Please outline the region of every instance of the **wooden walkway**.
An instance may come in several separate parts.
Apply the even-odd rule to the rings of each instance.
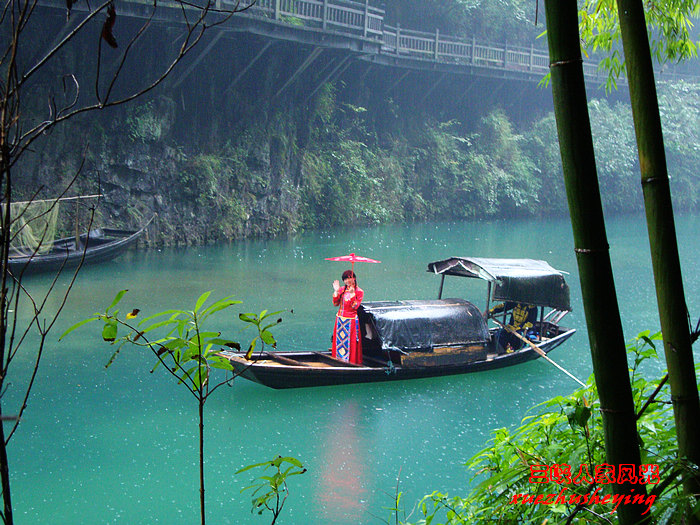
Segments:
[[[347,0],[258,0],[255,6],[237,16],[264,21],[272,21],[304,31],[322,32],[326,35],[345,35],[357,40],[357,49],[363,52],[359,58],[381,64],[412,68],[448,71],[453,73],[476,74],[501,78],[505,76],[532,80],[538,82],[549,72],[549,55],[546,49],[479,42],[475,38],[467,39],[442,34],[437,30],[431,33],[391,26],[385,23],[385,10],[369,5],[369,0],[362,2]],[[605,76],[599,72],[597,62],[584,60],[584,74],[589,81],[605,82]],[[679,78],[673,71],[657,72],[658,77],[667,80]],[[217,0],[217,6],[224,8],[233,8],[236,4],[230,0]]]
[[[345,68],[352,59],[401,68],[497,78],[509,78],[539,82],[549,73],[549,56],[546,50],[532,46],[526,47],[490,43],[440,34],[439,30],[429,33],[385,24],[385,10],[370,5],[369,1],[337,0],[257,0],[256,4],[243,12],[235,14],[229,22],[212,30],[217,41],[225,32],[246,32],[263,36],[270,41],[286,41],[310,45],[314,48],[302,65],[307,69],[323,49],[334,48],[348,51]],[[143,0],[125,0],[119,4],[120,16],[144,17],[150,14],[153,4]],[[159,0],[157,20],[181,23],[182,5],[171,0]],[[605,81],[605,76],[598,71],[597,62],[584,60],[584,75],[589,82],[599,85]],[[657,72],[657,80],[685,79],[698,82],[700,79],[676,74],[671,67]],[[238,4],[233,0],[215,0],[217,10],[233,10]],[[41,4],[65,9],[65,0],[43,0]],[[74,5],[73,10],[85,9],[83,2]],[[212,49],[210,45],[201,53],[206,54]],[[263,47],[263,54],[269,45]],[[620,78],[621,85],[626,79]]]
[[[437,30],[431,33],[391,26],[385,23],[385,11],[369,4],[368,0],[361,2],[346,0],[259,0],[253,8],[235,16],[252,20],[257,19],[260,25],[270,21],[292,27],[298,32],[322,32],[334,48],[333,40],[342,35],[355,41],[354,49],[360,54],[358,58],[375,63],[414,69],[434,70],[461,74],[476,74],[501,78],[505,76],[540,81],[549,71],[549,57],[547,52],[532,46],[528,48],[479,42],[475,39],[464,39],[442,34]],[[598,75],[596,63],[584,65],[587,77],[604,79]],[[235,4],[229,0],[217,0],[223,9],[232,8]],[[265,33],[263,25],[257,28],[248,27],[251,32]]]

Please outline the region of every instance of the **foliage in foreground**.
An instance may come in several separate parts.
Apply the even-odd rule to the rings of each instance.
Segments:
[[[615,501],[612,497],[603,505],[604,494],[611,494],[603,474],[595,483],[596,466],[604,465],[603,429],[596,388],[591,377],[586,388],[582,388],[567,396],[554,398],[538,406],[545,408],[543,414],[527,416],[514,432],[504,428],[494,431],[493,444],[475,455],[467,464],[478,483],[466,497],[452,496],[438,491],[426,496],[419,502],[417,511],[421,517],[414,525],[451,525],[483,522],[496,523],[615,523]],[[698,469],[677,456],[674,421],[667,379],[647,380],[641,374],[642,363],[657,359],[656,344],[662,335],[643,332],[627,345],[633,366],[630,370],[642,457],[642,464],[649,475],[649,484],[640,484],[640,491],[648,489],[642,503],[658,524],[684,523],[695,503],[683,495],[679,473],[686,469]],[[549,467],[550,482],[533,482],[544,477],[544,466]],[[556,500],[561,494],[566,496],[565,502]],[[581,473],[583,477],[578,484],[574,482]],[[616,505],[627,503],[619,500]],[[584,480],[590,474],[590,482]]]
[[[271,467],[275,472],[271,475],[262,475],[256,478],[253,484],[243,488],[240,492],[252,491],[252,505],[251,512],[255,512],[261,516],[266,509],[273,517],[271,524],[275,523],[281,513],[289,494],[287,483],[288,478],[306,473],[306,469],[296,458],[279,456],[273,460],[247,466],[236,472],[238,474],[254,469],[261,469],[265,472]]]
[[[204,455],[204,408],[209,396],[222,386],[230,384],[237,376],[230,361],[220,354],[222,346],[240,350],[240,343],[222,337],[222,332],[204,328],[210,321],[210,317],[242,302],[229,296],[206,305],[212,291],[203,293],[197,300],[193,310],[170,309],[146,317],[140,321],[136,321],[141,311],[136,307],[121,317],[118,307],[127,292],[122,289],[103,313],[98,311],[91,317],[77,323],[68,329],[61,338],[86,324],[96,321],[102,322],[102,339],[116,347],[106,366],[110,366],[124,346],[133,346],[150,351],[157,358],[152,372],[161,365],[175,380],[192,394],[198,403],[199,429],[199,451],[200,513],[202,525],[206,524],[205,502]],[[281,512],[288,494],[286,477],[305,472],[296,458],[280,458],[301,470],[297,471],[290,467],[281,473],[278,460],[272,462],[278,469],[278,474],[269,480],[269,490],[257,498],[259,505],[269,509],[273,514],[273,524]],[[276,340],[270,330],[283,320],[269,321],[281,313],[264,310],[259,313],[240,313],[238,317],[243,322],[257,329],[257,334],[249,344],[246,356],[250,360],[257,347],[262,352],[266,344],[276,348]],[[217,380],[213,374],[216,369],[226,371],[225,377]],[[243,468],[240,472],[262,465],[256,464]]]

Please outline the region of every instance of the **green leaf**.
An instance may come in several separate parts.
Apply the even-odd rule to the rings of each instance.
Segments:
[[[262,328],[264,329],[262,330],[268,330],[268,329],[273,327],[276,326],[282,322],[282,318],[278,318],[274,323],[271,323]]]
[[[114,342],[116,339],[118,331],[118,327],[116,321],[110,321],[106,322],[102,332],[102,337],[104,341],[110,342]]]
[[[182,321],[175,319],[171,319],[155,323],[143,329],[142,334],[150,332],[161,327],[165,326],[174,325]],[[143,323],[139,323],[139,327],[140,325]]]
[[[202,343],[200,344],[205,344],[206,338],[217,338],[222,334],[219,332],[207,331],[203,331],[198,333],[194,335],[189,339],[193,341],[197,339],[197,335],[198,335],[198,340]]]
[[[642,336],[641,339],[643,339],[645,343],[655,350],[656,348],[655,344],[650,338],[646,336]]]
[[[253,464],[246,466],[235,472],[235,474],[239,474],[246,471],[251,470],[251,469],[263,466],[272,466],[272,463],[269,461],[265,461],[265,462]]]
[[[178,315],[188,314],[183,310],[171,309],[161,312],[157,313],[143,319],[139,322],[139,326],[140,326],[151,320],[167,315],[172,315],[171,320],[176,319]]]
[[[206,301],[210,295],[211,295],[212,291],[207,291],[200,295],[200,296],[196,302],[196,303],[194,311],[196,314]]]
[[[251,342],[248,350],[245,356],[247,360],[251,359],[256,347],[258,339],[258,336],[251,341]]]
[[[218,338],[214,338],[206,341],[208,344],[231,347],[233,345],[235,346],[237,343],[234,341],[226,339]]]
[[[280,465],[281,464],[285,462],[290,463],[294,466],[299,468],[303,468],[303,464],[296,458],[292,457],[281,457],[277,459]]]
[[[110,357],[110,358],[105,366],[105,368],[109,368],[123,347],[125,343],[124,341],[122,344],[117,347],[117,348]]]
[[[260,337],[264,343],[271,345],[275,344],[275,339],[270,331],[264,330],[260,332]]]
[[[189,374],[192,381],[193,385],[196,390],[201,390],[202,386],[208,381],[208,376],[209,374],[207,366],[201,365],[193,369],[193,373]]]
[[[267,312],[267,310],[264,310],[260,315],[260,319],[262,320],[270,317],[278,315],[284,312],[284,310],[282,310],[271,312]],[[276,322],[280,322],[282,320],[280,320]],[[264,316],[263,314],[264,311]]]
[[[225,370],[230,371],[234,370],[232,363],[227,359],[220,357],[216,358],[210,358],[209,361],[211,367],[213,368]]]
[[[106,312],[107,313],[120,302],[123,297],[128,291],[129,290],[125,289],[120,291],[119,291],[116,295],[114,299],[107,309]]]
[[[202,322],[209,316],[217,312],[225,309],[236,304],[241,304],[241,301],[236,300],[232,300],[231,297],[228,297],[214,303],[202,312],[201,317]]]
[[[100,319],[100,316],[96,316],[94,317],[88,318],[81,321],[80,321],[67,329],[59,338],[59,341],[72,332],[77,329],[90,322],[92,322]]]
[[[239,315],[239,319],[247,323],[257,323],[258,321],[256,315],[251,313],[240,313]]]

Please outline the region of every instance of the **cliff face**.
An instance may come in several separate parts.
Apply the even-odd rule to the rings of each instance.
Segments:
[[[301,228],[297,158],[282,149],[277,140],[262,135],[249,142],[244,138],[234,147],[230,141],[215,144],[206,152],[194,141],[181,140],[173,130],[176,114],[162,108],[172,106],[172,101],[160,96],[156,100],[72,123],[61,131],[46,138],[35,153],[27,156],[21,166],[15,187],[24,199],[42,187],[42,196],[55,197],[69,184],[73,174],[80,173],[67,195],[103,193],[104,197],[98,207],[96,224],[120,228],[136,228],[156,213],[156,219],[150,233],[160,244],[196,244],[247,237],[293,233]],[[67,217],[66,229],[70,230],[71,217]],[[292,144],[295,137],[285,137]]]
[[[437,78],[434,74],[415,75],[399,82],[404,72],[356,61],[340,77],[325,83],[322,66],[307,69],[294,83],[288,83],[308,55],[308,49],[277,44],[234,86],[232,76],[245,69],[262,44],[241,33],[232,42],[225,39],[199,63],[191,75],[178,69],[160,88],[124,106],[88,113],[63,125],[36,145],[16,169],[15,198],[28,198],[41,188],[40,197],[57,197],[78,173],[67,195],[103,193],[95,224],[121,228],[135,229],[157,214],[148,237],[159,244],[197,244],[259,236],[273,236],[343,224],[372,224],[394,221],[533,214],[542,182],[533,179],[536,170],[523,153],[506,111],[500,111],[487,139],[507,142],[508,157],[479,144],[477,129],[493,103],[489,80],[470,80],[471,92],[464,93],[465,79],[458,77],[442,83],[435,97],[426,97]],[[157,45],[126,73],[125,84],[138,84],[139,76],[159,67]],[[78,59],[68,56],[51,70],[43,82],[54,88],[60,71],[82,68]],[[43,119],[41,100],[31,103],[29,114]],[[519,99],[506,93],[502,99],[517,108]],[[63,229],[72,232],[72,219],[69,215]],[[90,86],[89,70],[84,76],[83,86]],[[505,86],[522,94],[523,86]],[[548,101],[547,92],[535,94]]]
[[[212,109],[207,126],[199,126],[168,97],[162,96],[74,123],[48,138],[21,166],[22,197],[28,196],[30,188],[45,187],[43,196],[55,197],[75,173],[81,172],[68,195],[103,193],[96,224],[120,228],[136,228],[157,213],[149,238],[160,244],[197,244],[252,237],[292,234],[310,228],[321,228],[344,224],[371,224],[407,220],[446,219],[496,215],[504,209],[516,214],[534,212],[526,203],[536,198],[536,183],[526,182],[529,194],[517,196],[521,204],[511,204],[508,188],[500,192],[485,172],[491,168],[474,150],[458,123],[441,124],[424,115],[414,114],[387,125],[365,108],[342,101],[330,84],[317,105],[288,112],[277,109],[233,119]],[[208,135],[211,126],[226,131]],[[507,185],[518,186],[511,176]]]

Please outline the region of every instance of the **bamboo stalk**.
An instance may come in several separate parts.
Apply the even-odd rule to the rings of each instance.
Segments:
[[[641,461],[636,425],[636,417],[628,371],[626,349],[613,277],[596,168],[587,102],[579,37],[577,5],[575,1],[545,0],[552,90],[563,169],[574,240],[595,379],[600,399],[607,462],[614,465],[625,464],[639,465]],[[617,509],[619,522],[624,525],[644,522],[643,509],[641,505],[620,505]],[[639,485],[628,483],[615,483],[612,488],[616,494],[627,495],[644,489]]]
[[[628,81],[640,163],[641,176],[656,293],[675,420],[679,456],[687,458],[696,465],[700,464],[700,405],[680,262],[658,102],[643,6],[640,0],[617,0]],[[700,494],[700,477],[686,468],[683,487],[688,494]]]

